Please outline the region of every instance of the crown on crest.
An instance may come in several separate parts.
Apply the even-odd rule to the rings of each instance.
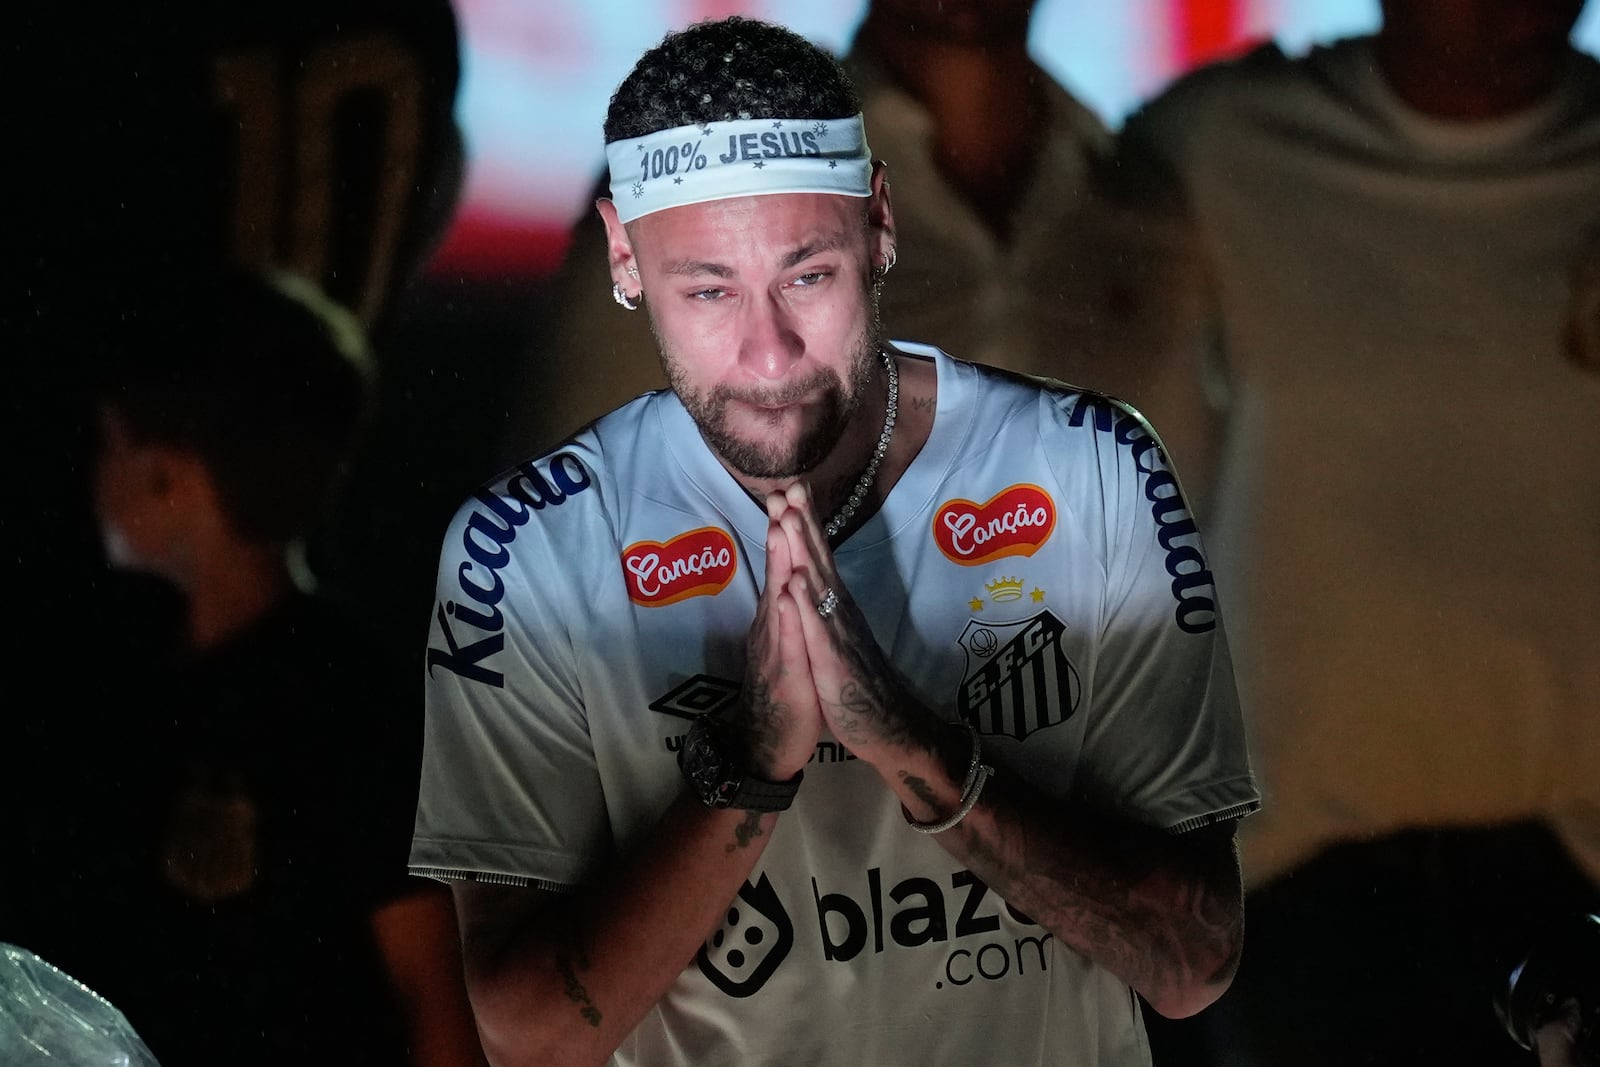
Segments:
[[[1019,578],[1003,576],[985,584],[984,588],[992,600],[998,602],[1020,599],[1023,594],[1023,583]]]

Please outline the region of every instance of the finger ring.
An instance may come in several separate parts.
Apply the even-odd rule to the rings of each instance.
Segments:
[[[838,604],[838,596],[831,587],[826,589],[824,597],[818,603],[816,607],[818,615],[823,618],[827,618],[832,615]]]

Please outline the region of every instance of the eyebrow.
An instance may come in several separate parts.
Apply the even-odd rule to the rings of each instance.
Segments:
[[[819,237],[788,252],[780,260],[780,269],[791,268],[822,252],[847,250],[849,246],[848,236],[840,231]],[[700,260],[685,259],[668,262],[663,269],[668,274],[688,276],[709,275],[724,279],[733,278],[734,272],[732,268],[723,264]]]
[[[843,251],[849,249],[849,242],[846,234],[837,231],[818,238],[788,253],[781,261],[781,267],[786,269],[795,266],[816,254],[829,251]]]
[[[708,274],[724,279],[733,277],[733,271],[730,267],[720,264],[706,261],[690,260],[678,260],[667,263],[664,268],[666,273],[678,275],[695,276]]]

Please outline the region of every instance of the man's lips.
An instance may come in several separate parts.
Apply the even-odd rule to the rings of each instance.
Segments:
[[[820,398],[815,394],[792,398],[737,398],[738,403],[758,413],[777,414],[793,409],[813,406]]]

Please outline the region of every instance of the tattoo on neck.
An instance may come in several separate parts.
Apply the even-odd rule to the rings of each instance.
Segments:
[[[936,409],[937,399],[933,396],[916,396],[909,399],[909,406],[918,411],[927,412],[934,412]]]

